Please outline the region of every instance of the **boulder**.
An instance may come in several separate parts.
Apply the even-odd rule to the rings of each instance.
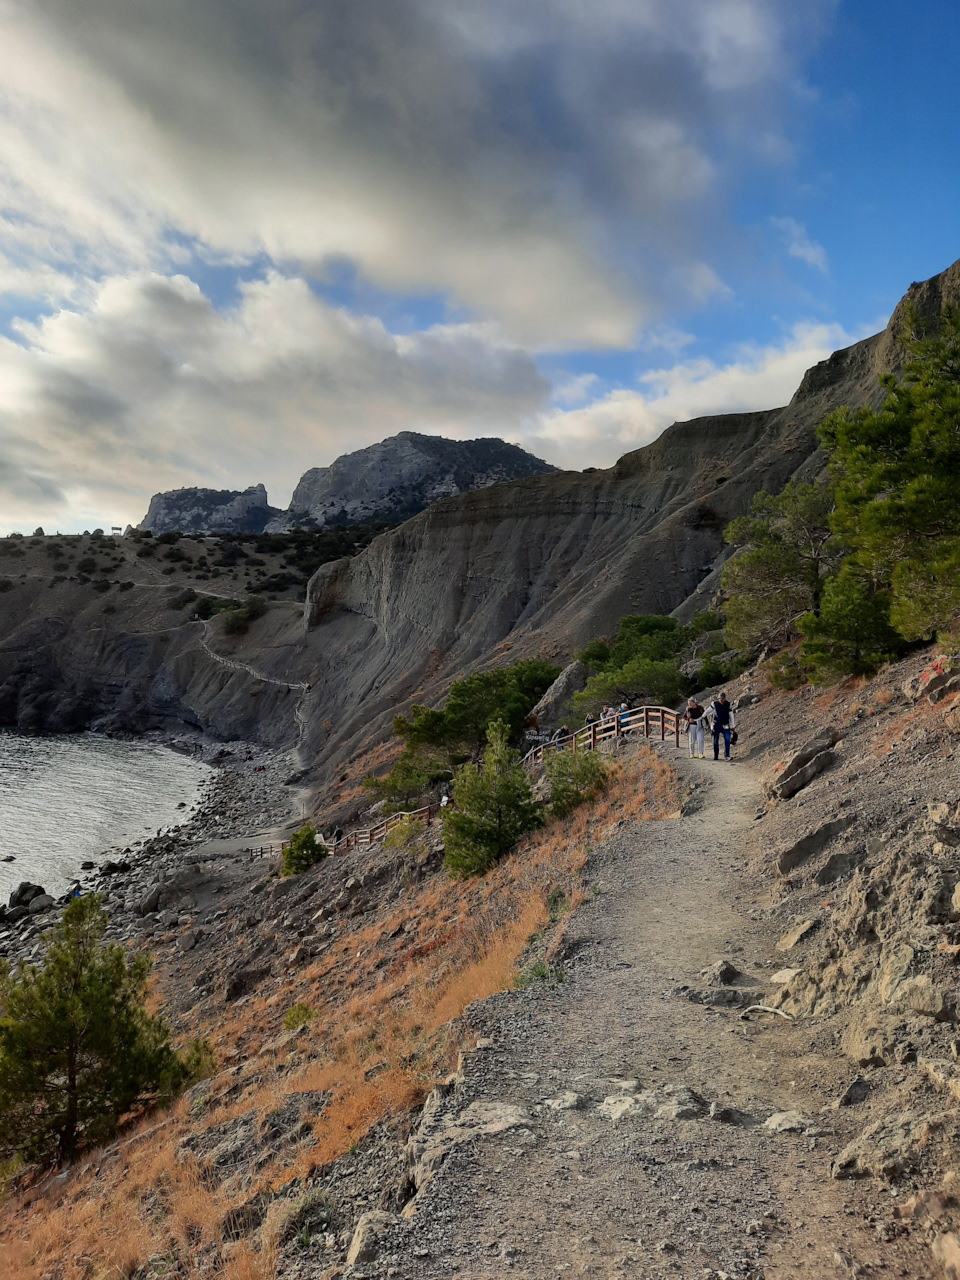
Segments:
[[[932,1241],[931,1248],[935,1260],[941,1269],[943,1280],[960,1280],[960,1235],[952,1232],[938,1234]]]
[[[42,893],[32,898],[29,903],[28,910],[31,916],[42,914],[55,905],[55,899],[49,894]]]
[[[913,702],[926,695],[933,703],[946,696],[947,688],[956,678],[958,674],[956,657],[948,655],[939,655],[917,675],[907,680],[900,688],[906,701]],[[959,681],[956,687],[960,687]]]
[[[567,704],[573,696],[584,689],[590,674],[589,668],[578,659],[566,666],[549,687],[529,714],[527,724],[534,729],[549,731],[559,724]]]
[[[883,1117],[872,1124],[857,1138],[841,1151],[831,1168],[833,1178],[840,1179],[870,1176],[892,1181],[910,1171],[933,1135],[943,1130],[953,1120],[949,1112],[916,1114],[910,1112],[898,1111]]]
[[[778,764],[762,781],[762,789],[768,799],[789,799],[837,761],[839,755],[832,749],[843,736],[837,727],[831,726],[806,743],[803,748],[785,763]]]
[[[771,1133],[806,1133],[812,1126],[812,1122],[800,1113],[796,1111],[785,1111],[772,1114],[764,1123],[764,1128]]]
[[[820,926],[821,922],[819,918],[814,917],[800,922],[777,942],[776,947],[777,951],[786,951],[791,950],[802,941],[807,938]]]
[[[158,912],[163,884],[157,883],[150,888],[147,892],[140,900],[137,907],[138,914],[142,916]]]
[[[362,1215],[357,1224],[347,1255],[347,1266],[353,1266],[359,1263],[372,1262],[379,1256],[386,1236],[400,1222],[396,1215],[383,1211],[370,1211]]]
[[[32,899],[46,892],[42,886],[33,884],[25,881],[20,883],[18,887],[10,894],[9,903],[9,908],[28,907]]]
[[[841,1042],[841,1051],[861,1067],[883,1067],[892,1061],[896,1044],[895,1026],[892,1021],[869,1021],[855,1022],[849,1025],[843,1034]]]

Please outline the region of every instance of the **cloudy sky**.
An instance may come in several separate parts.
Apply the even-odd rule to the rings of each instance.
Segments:
[[[501,435],[564,467],[606,466],[680,417],[785,403],[810,363],[881,326],[904,289],[960,257],[960,13],[954,0],[871,0],[481,0],[0,0],[0,529],[77,529],[138,521],[152,492],[189,484],[238,489],[262,480],[282,507],[302,471],[403,429],[463,437]]]

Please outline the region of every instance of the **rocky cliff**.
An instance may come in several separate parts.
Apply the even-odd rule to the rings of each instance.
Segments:
[[[436,500],[523,477],[555,472],[556,468],[516,446],[494,438],[457,441],[403,431],[379,443],[338,458],[328,467],[311,468],[300,478],[287,511],[268,506],[266,491],[262,483],[241,491],[186,488],[155,494],[139,528],[158,534],[170,531],[193,533],[280,532],[296,527],[313,528],[378,521],[394,525],[420,512]]]
[[[357,523],[375,519],[393,522],[415,515],[439,499],[524,477],[556,472],[556,468],[516,446],[494,438],[457,441],[410,432],[403,432],[385,441],[336,459],[329,467],[312,468],[305,473],[295,489],[289,509],[269,526],[275,531],[295,525]]]
[[[260,533],[269,521],[280,515],[280,510],[268,505],[266,489],[261,483],[241,491],[186,488],[155,494],[152,498],[146,515],[138,527],[158,535],[166,532],[203,533],[243,532]]]

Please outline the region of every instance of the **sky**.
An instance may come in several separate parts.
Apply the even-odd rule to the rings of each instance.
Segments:
[[[606,467],[680,418],[786,404],[809,365],[881,328],[906,288],[960,258],[960,11],[955,0],[804,0],[382,0],[0,0],[0,531],[72,531],[138,522],[153,492],[191,485],[236,489],[265,482],[273,505],[284,507],[301,472],[401,431],[508,438],[562,468]]]

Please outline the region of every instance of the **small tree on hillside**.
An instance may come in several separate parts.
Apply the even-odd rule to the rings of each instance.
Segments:
[[[22,962],[15,971],[0,966],[0,1147],[7,1156],[18,1154],[29,1160],[70,1159],[84,1143],[103,1141],[114,1133],[121,1116],[148,1098],[174,1092],[187,1078],[190,1066],[173,1051],[164,1021],[146,1012],[148,956],[128,957],[120,946],[101,944],[107,921],[98,895],[75,899],[65,911],[62,923],[51,933],[42,969]],[[195,1046],[190,1059],[200,1059]]]
[[[308,822],[291,835],[289,842],[284,850],[282,875],[286,877],[304,872],[324,859],[330,854],[330,849],[321,840],[312,821]]]
[[[819,616],[809,613],[800,620],[799,628],[805,638],[801,648],[801,659],[821,679],[836,681],[845,675],[873,675],[884,662],[895,659],[902,650],[904,642],[889,624],[889,597],[887,592],[872,590],[864,575],[848,564],[827,583]]]
[[[522,835],[542,824],[542,808],[535,798],[531,782],[516,753],[509,748],[509,728],[502,720],[496,720],[489,726],[482,770],[470,763],[457,769],[454,786],[454,800],[457,808],[444,817],[445,865],[452,874],[461,878],[485,872],[514,847]]]
[[[746,654],[762,645],[783,644],[796,636],[799,617],[808,612],[818,615],[827,575],[837,570],[844,550],[832,531],[830,520],[834,499],[830,485],[789,483],[778,496],[762,492],[754,496],[750,515],[734,520],[724,532],[725,541],[743,549],[725,566],[721,580],[729,598],[726,605],[726,636],[731,645]]]
[[[563,751],[548,755],[546,762],[546,773],[551,785],[551,814],[558,818],[565,818],[579,805],[600,795],[606,787],[609,779],[609,769],[599,751]]]

